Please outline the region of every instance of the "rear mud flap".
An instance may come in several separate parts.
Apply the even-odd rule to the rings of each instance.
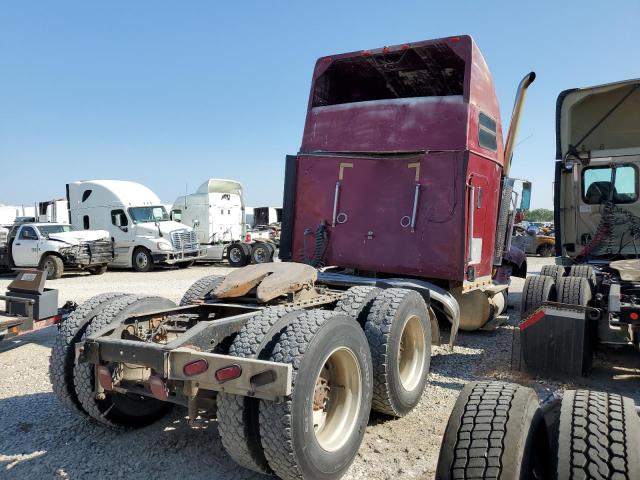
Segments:
[[[587,375],[591,369],[593,352],[593,344],[592,340],[595,326],[595,322],[589,319],[591,308],[551,303],[547,303],[527,315],[515,330],[514,335],[512,358],[512,368],[552,377],[565,376]]]

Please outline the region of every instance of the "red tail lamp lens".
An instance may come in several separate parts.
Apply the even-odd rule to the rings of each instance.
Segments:
[[[251,236],[250,234],[246,234],[245,238],[245,242],[247,243],[251,242]]]
[[[236,364],[218,369],[215,373],[215,377],[220,383],[240,377],[242,373],[242,370],[240,366]]]
[[[98,379],[100,384],[104,390],[113,390],[113,382],[112,375],[109,369],[105,366],[97,366],[97,373]]]
[[[630,319],[635,321],[638,320],[639,317],[638,313],[634,312],[631,312],[630,315]]]
[[[149,385],[152,393],[155,398],[162,401],[166,401],[168,398],[168,390],[164,381],[161,377],[156,375],[152,375],[149,379]]]
[[[208,362],[204,359],[200,359],[186,364],[183,368],[183,372],[185,376],[192,376],[200,374],[206,372],[208,369]]]

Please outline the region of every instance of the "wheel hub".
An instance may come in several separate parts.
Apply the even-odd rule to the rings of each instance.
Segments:
[[[327,451],[336,451],[346,443],[352,434],[359,415],[362,390],[362,384],[360,366],[355,354],[348,348],[342,347],[335,350],[327,357],[316,379],[311,408],[314,435],[320,446]]]

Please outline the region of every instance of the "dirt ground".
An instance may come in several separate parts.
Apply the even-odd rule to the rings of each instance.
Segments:
[[[174,413],[155,425],[136,431],[113,431],[92,423],[65,410],[53,396],[47,373],[49,356],[56,329],[52,327],[23,336],[17,341],[0,343],[0,478],[12,479],[83,478],[179,478],[216,480],[264,478],[236,466],[223,450],[215,420],[196,429],[185,422],[184,411],[176,409]],[[510,289],[508,319],[505,325],[492,332],[461,333],[452,353],[444,347],[434,347],[429,384],[418,407],[403,419],[392,419],[372,414],[362,446],[345,479],[433,479],[441,440],[451,410],[460,390],[467,381],[478,379],[513,380],[534,387],[542,399],[558,389],[579,385],[619,392],[631,396],[640,404],[640,355],[623,349],[597,354],[592,375],[587,379],[578,379],[576,384],[563,384],[542,378],[532,378],[512,369],[512,341],[516,324],[523,281],[515,278]],[[114,291],[160,295],[178,301],[189,285],[201,276],[228,271],[220,267],[197,267],[185,270],[161,270],[144,274],[125,271],[111,271],[100,277],[72,275],[48,284],[60,291],[60,301],[73,300],[79,303],[98,293]],[[546,259],[530,257],[529,262],[531,273],[539,271]],[[0,276],[0,292],[4,291],[11,278]]]

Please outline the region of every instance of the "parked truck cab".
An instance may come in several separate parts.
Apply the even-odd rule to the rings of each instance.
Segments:
[[[107,230],[110,234],[115,247],[114,267],[131,268],[137,271],[149,271],[157,264],[175,264],[182,268],[190,266],[201,254],[195,232],[191,227],[171,220],[168,212],[157,196],[149,188],[134,182],[110,180],[76,182],[66,185],[71,224],[80,229],[99,228]]]
[[[491,74],[475,42],[468,35],[322,57],[315,65],[300,153],[287,159],[281,254],[282,260],[341,267],[364,276],[417,278],[446,290],[460,307],[461,328],[476,330],[504,310],[506,285],[502,263],[521,268],[524,256],[505,253],[513,180],[507,177],[522,99],[535,74],[529,74],[522,82],[507,142],[503,145],[501,117]]]

